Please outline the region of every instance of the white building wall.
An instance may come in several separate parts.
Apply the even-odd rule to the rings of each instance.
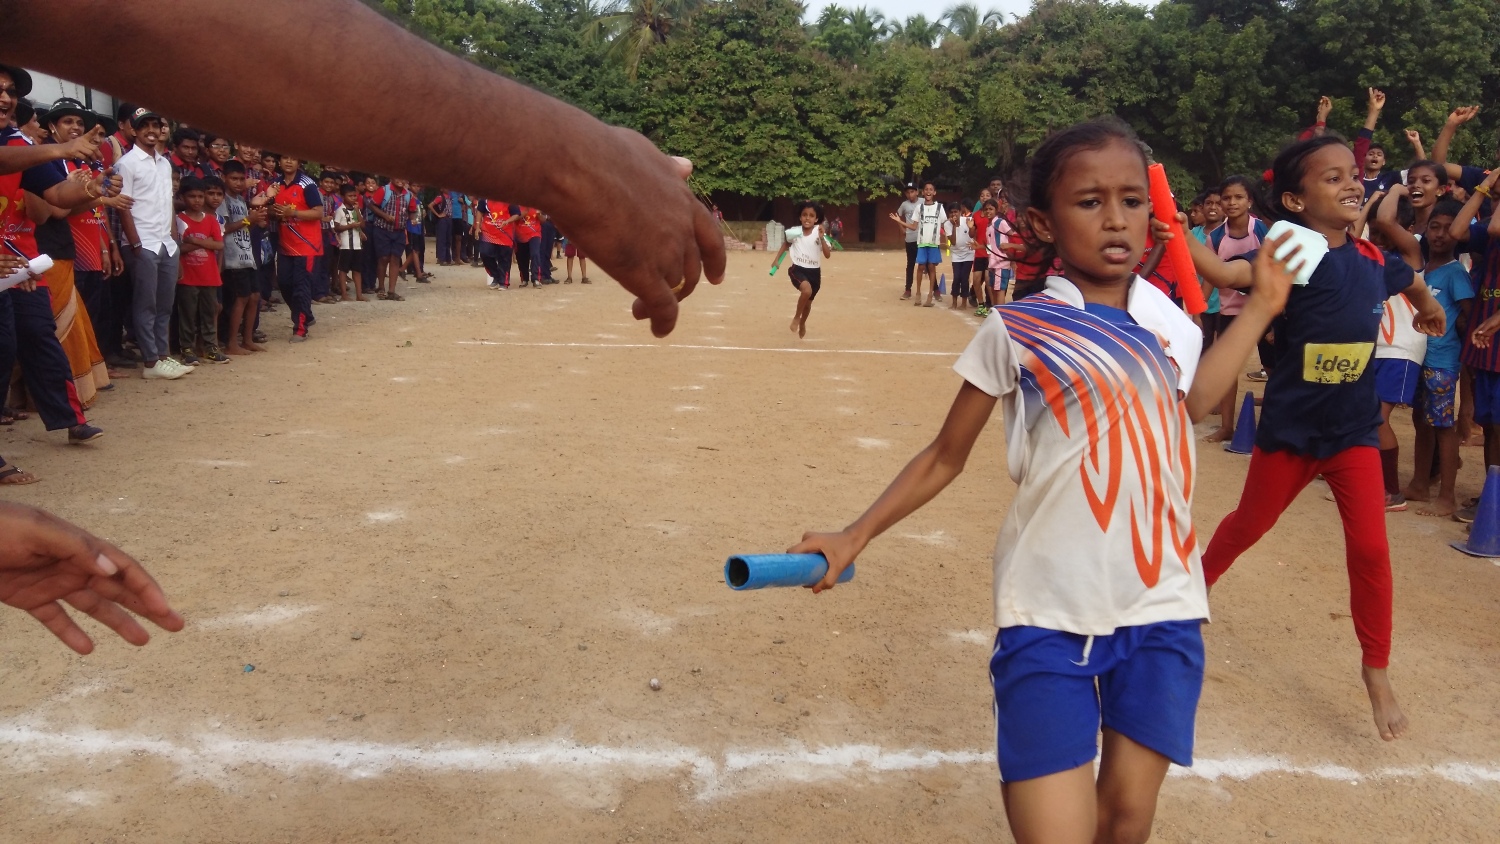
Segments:
[[[32,75],[33,89],[28,98],[36,104],[45,108],[61,97],[71,97],[83,103],[94,111],[112,116],[116,105],[115,99],[106,93],[48,75],[28,70]]]

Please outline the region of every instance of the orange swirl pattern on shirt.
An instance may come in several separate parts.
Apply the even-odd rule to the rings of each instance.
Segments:
[[[1023,348],[1021,368],[1034,379],[1049,413],[1065,436],[1087,436],[1087,450],[1078,470],[1091,513],[1100,530],[1108,532],[1122,494],[1126,495],[1135,566],[1143,584],[1150,588],[1158,582],[1168,549],[1186,571],[1197,540],[1188,513],[1181,513],[1168,492],[1166,474],[1181,480],[1183,501],[1191,502],[1193,466],[1191,428],[1183,403],[1176,399],[1176,378],[1158,342],[1153,350],[1118,326],[1062,303],[1044,301],[1004,307],[1002,316],[1011,335]],[[1135,469],[1127,480],[1126,461]]]

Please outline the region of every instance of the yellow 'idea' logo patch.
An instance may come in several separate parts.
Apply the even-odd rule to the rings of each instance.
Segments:
[[[1346,343],[1342,344],[1309,344],[1305,346],[1304,363],[1304,381],[1312,383],[1329,384],[1350,383],[1359,380],[1368,365],[1374,350],[1374,343]]]

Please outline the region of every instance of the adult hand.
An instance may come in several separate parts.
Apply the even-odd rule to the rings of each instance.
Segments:
[[[87,161],[100,160],[100,145],[105,136],[102,125],[97,125],[92,129],[78,137],[62,144],[60,152],[64,159],[74,161],[82,160]]]
[[[130,195],[118,194],[111,195],[107,194],[101,199],[101,205],[118,210],[130,210],[133,206],[133,199]]]
[[[29,262],[22,257],[15,254],[8,252],[0,252],[0,278],[4,278],[10,275],[15,271],[29,266]]]
[[[129,643],[139,646],[149,642],[149,633],[129,614],[134,613],[173,633],[184,627],[183,618],[171,608],[159,586],[136,560],[109,543],[49,513],[24,505],[0,503],[0,602],[27,611],[70,648],[83,655],[92,652],[93,642],[68,614],[62,602],[106,625]]]
[[[110,264],[109,271],[109,277],[119,277],[124,275],[125,269],[121,254],[115,247],[111,246],[109,253],[109,260]]]
[[[805,532],[802,541],[789,548],[787,554],[821,553],[827,559],[829,567],[824,579],[810,587],[815,594],[834,588],[841,573],[851,565],[857,556],[863,549],[865,543],[846,530],[836,533]]]
[[[631,309],[636,319],[650,319],[653,334],[662,338],[673,330],[678,316],[678,302],[691,294],[703,274],[714,284],[722,283],[727,259],[722,234],[707,209],[685,184],[693,168],[688,159],[666,156],[641,134],[613,126],[599,140],[614,140],[603,149],[591,143],[585,156],[572,163],[575,175],[565,192],[579,201],[563,199],[550,209],[560,227],[575,233],[578,245],[609,275],[637,297]],[[616,209],[617,213],[604,213],[601,209]]]

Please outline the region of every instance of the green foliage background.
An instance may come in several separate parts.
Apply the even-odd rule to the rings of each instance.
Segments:
[[[1114,112],[1134,126],[1180,185],[1195,187],[1234,173],[1259,173],[1282,144],[1311,122],[1319,95],[1334,97],[1330,128],[1351,137],[1363,123],[1367,86],[1379,87],[1390,96],[1377,136],[1395,165],[1410,157],[1403,129],[1418,128],[1430,150],[1447,113],[1456,105],[1481,104],[1481,117],[1461,129],[1450,155],[1456,161],[1492,165],[1500,119],[1500,2],[1481,0],[1166,0],[1151,9],[1104,0],[1039,0],[1027,16],[1002,24],[996,16],[950,10],[943,23],[918,17],[891,25],[865,9],[828,8],[814,25],[803,25],[804,7],[793,0],[624,0],[603,8],[584,0],[380,0],[398,21],[457,54],[566,100],[610,122],[640,129],[668,152],[693,158],[700,187],[762,197],[790,196],[835,202],[850,201],[861,192],[888,193],[906,179],[925,177],[973,193],[995,173],[1013,172],[1051,129]],[[590,23],[609,13],[652,21],[670,37],[641,38],[629,74],[617,48],[588,33]]]

